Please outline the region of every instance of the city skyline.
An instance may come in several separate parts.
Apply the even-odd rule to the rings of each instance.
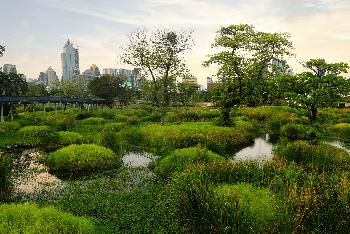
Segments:
[[[350,2],[343,0],[316,0],[312,1],[300,0],[288,0],[236,1],[158,0],[138,1],[134,0],[127,3],[116,1],[94,1],[50,0],[46,1],[32,0],[15,0],[2,2],[2,7],[7,10],[0,17],[0,24],[3,34],[0,43],[6,45],[6,51],[0,60],[0,64],[15,64],[19,72],[32,79],[36,79],[40,71],[50,66],[57,72],[58,77],[62,76],[60,56],[64,43],[69,39],[79,48],[80,64],[81,72],[95,64],[101,68],[131,68],[119,62],[120,46],[124,45],[128,40],[127,36],[139,27],[146,27],[151,30],[157,27],[164,27],[176,30],[185,29],[193,30],[196,44],[187,57],[188,67],[202,85],[206,83],[206,77],[215,74],[215,67],[205,68],[201,66],[207,55],[214,53],[211,44],[214,40],[216,31],[222,26],[226,26],[230,24],[245,23],[252,24],[259,30],[270,32],[289,32],[295,48],[296,59],[292,59],[291,66],[297,70],[301,68],[297,61],[321,57],[330,62],[350,62],[349,50],[350,38],[350,22],[346,21],[347,13],[350,9]]]

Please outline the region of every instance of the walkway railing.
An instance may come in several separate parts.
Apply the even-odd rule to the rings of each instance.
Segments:
[[[99,98],[93,99],[71,98],[67,97],[47,96],[0,96],[0,104],[21,104],[42,103],[58,103],[85,104],[111,104],[113,101],[102,99],[97,99]]]

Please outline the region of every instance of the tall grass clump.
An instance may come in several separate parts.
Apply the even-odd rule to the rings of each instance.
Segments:
[[[59,174],[64,175],[68,173],[87,173],[98,170],[105,170],[110,168],[117,167],[121,165],[121,158],[114,154],[113,151],[104,147],[91,144],[84,144],[80,145],[71,145],[58,150],[48,155],[44,160],[51,170]]]
[[[333,125],[329,127],[329,130],[336,133],[341,139],[342,140],[346,142],[350,142],[350,123],[340,123]]]
[[[296,141],[278,145],[274,153],[278,156],[290,162],[294,162],[303,166],[308,169],[326,171],[331,171],[348,170],[350,163],[350,157],[348,153],[344,150],[331,145],[323,144],[312,144],[308,142],[302,141]]]
[[[174,124],[165,125],[155,124],[144,125],[133,129],[125,128],[121,133],[128,143],[143,147],[160,155],[166,155],[175,149],[186,148],[201,145],[218,154],[223,155],[238,150],[241,145],[249,143],[254,139],[256,130],[247,126],[243,126],[231,128],[215,126],[213,124],[201,122],[202,123],[186,123],[178,125]]]
[[[315,129],[311,127],[306,125],[293,123],[291,123],[284,125],[281,129],[280,134],[281,132],[281,136],[293,141],[298,140],[309,140],[311,141],[316,140],[318,134],[317,133]]]
[[[0,233],[95,233],[94,223],[89,218],[77,217],[73,215],[57,209],[51,206],[39,208],[36,204],[24,203],[22,204],[4,204],[0,205]]]
[[[209,163],[215,160],[226,160],[221,156],[216,154],[206,149],[197,147],[188,148],[178,149],[174,151],[167,156],[161,159],[158,163],[156,167],[156,171],[158,171],[162,176],[168,177],[175,173],[178,173],[182,171],[187,167],[194,164],[201,163]]]

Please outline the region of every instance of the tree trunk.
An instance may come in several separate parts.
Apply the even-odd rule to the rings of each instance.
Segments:
[[[313,107],[311,107],[310,111],[311,111],[310,115],[311,114],[309,118],[311,123],[314,123],[316,121],[317,115],[317,108]]]
[[[229,126],[230,124],[230,108],[223,108],[222,111],[222,115],[223,125],[225,126]]]

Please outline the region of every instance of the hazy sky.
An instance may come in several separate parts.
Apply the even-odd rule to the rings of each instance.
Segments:
[[[212,51],[210,46],[214,39],[216,31],[222,26],[241,23],[253,24],[257,30],[269,32],[289,32],[295,48],[294,52],[298,57],[291,62],[297,71],[297,61],[320,57],[332,62],[341,61],[350,62],[350,22],[349,18],[350,6],[350,0],[199,0],[130,0],[126,1],[110,0],[0,0],[1,11],[0,18],[0,44],[6,46],[6,52],[0,60],[0,65],[8,63],[17,65],[17,70],[30,78],[37,78],[40,71],[45,71],[50,65],[60,77],[62,73],[61,68],[60,54],[68,37],[74,45],[78,45],[80,53],[80,68],[82,72],[93,64],[97,64],[99,68],[114,67],[120,68],[125,66],[118,61],[121,46],[127,42],[127,35],[140,27],[146,27],[150,29],[157,27],[164,27],[174,29],[194,29],[195,46],[188,55],[187,59],[189,67],[201,84],[205,84],[205,78],[216,73],[214,68],[204,68],[200,65]]]

